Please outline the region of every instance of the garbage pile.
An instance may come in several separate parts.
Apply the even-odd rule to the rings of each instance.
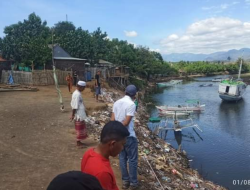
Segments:
[[[161,190],[165,189],[170,190],[183,190],[187,189],[208,190],[224,190],[225,188],[221,187],[203,179],[196,170],[191,169],[189,166],[189,161],[185,152],[185,151],[180,152],[176,150],[168,143],[161,139],[155,134],[148,129],[147,125],[149,116],[144,105],[139,104],[138,112],[136,114],[135,119],[134,117],[135,129],[139,143],[138,146],[138,152],[139,156],[138,165],[138,172],[141,186],[141,189],[147,189]],[[113,102],[117,100],[120,97],[118,93],[112,93],[106,91],[107,110],[103,111],[93,112],[91,116],[89,117],[87,122],[89,125],[88,130],[92,135],[95,140],[99,140],[99,136],[103,126],[109,121],[112,112]]]

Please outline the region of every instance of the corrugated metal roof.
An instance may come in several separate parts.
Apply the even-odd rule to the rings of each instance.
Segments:
[[[83,59],[71,57],[54,57],[55,60],[66,60],[79,61],[84,61],[88,59]]]
[[[71,57],[64,49],[57,45],[55,46],[54,47],[53,52],[53,56],[56,57]]]
[[[100,59],[99,62],[99,64],[104,64],[113,65],[113,63]]]
[[[56,60],[64,60],[79,61],[84,61],[88,59],[84,59],[72,57],[62,48],[60,46],[56,45],[55,47],[54,45],[53,54],[53,58]]]

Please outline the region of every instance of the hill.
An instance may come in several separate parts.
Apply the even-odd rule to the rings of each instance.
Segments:
[[[217,52],[209,54],[202,54],[184,53],[175,53],[162,55],[165,61],[178,62],[183,60],[184,61],[227,61],[230,56],[230,61],[234,61],[238,59],[242,55],[242,51],[244,50],[243,57],[243,59],[248,60],[250,60],[250,48],[243,48],[238,50],[234,49],[224,52]]]

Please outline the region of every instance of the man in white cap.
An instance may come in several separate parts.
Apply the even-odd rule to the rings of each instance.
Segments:
[[[75,127],[77,135],[77,146],[82,146],[85,144],[80,141],[85,139],[89,136],[87,136],[87,131],[85,123],[86,116],[85,107],[83,103],[83,99],[81,93],[85,88],[86,86],[86,82],[82,81],[78,81],[77,86],[77,88],[72,95],[71,105],[72,109],[72,113],[71,120],[74,120],[75,122]]]
[[[130,135],[127,139],[124,148],[119,155],[120,167],[122,175],[123,186],[121,187],[124,189],[128,189],[130,186],[130,189],[138,189],[139,187],[137,178],[138,156],[138,144],[136,136],[134,129],[134,123],[133,118],[136,111],[136,106],[134,102],[137,93],[137,89],[134,85],[131,85],[127,86],[125,91],[126,95],[125,96],[114,103],[112,116],[111,117],[111,121],[115,120],[121,122],[128,130],[130,134]],[[127,165],[127,161],[129,164],[129,171],[128,173]]]

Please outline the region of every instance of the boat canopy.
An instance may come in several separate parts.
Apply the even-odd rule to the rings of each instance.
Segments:
[[[197,99],[190,99],[185,101],[186,103],[190,103],[190,104],[199,102],[199,100]]]
[[[231,80],[222,80],[221,83],[223,84],[234,85],[238,85],[245,84],[245,83],[241,81]]]

